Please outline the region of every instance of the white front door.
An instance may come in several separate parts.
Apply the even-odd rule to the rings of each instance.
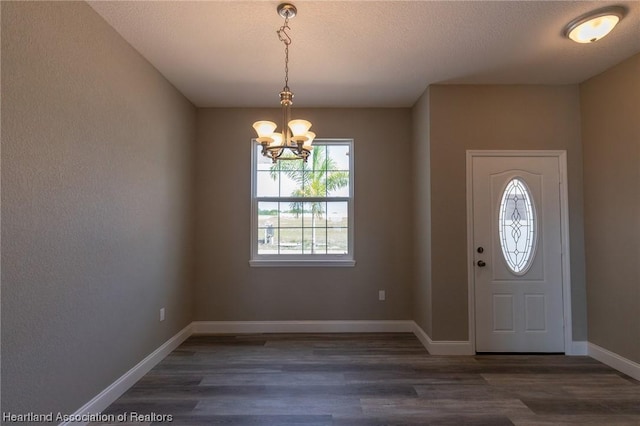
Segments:
[[[472,161],[472,208],[473,274],[475,301],[475,335],[477,352],[564,352],[561,214],[559,158],[551,156],[473,156]]]

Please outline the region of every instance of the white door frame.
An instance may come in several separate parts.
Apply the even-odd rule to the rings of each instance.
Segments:
[[[469,339],[473,353],[476,353],[475,296],[475,281],[473,227],[473,201],[472,197],[473,179],[473,157],[558,157],[560,184],[560,207],[562,258],[561,262],[562,268],[562,284],[564,331],[564,348],[567,355],[572,354],[572,325],[571,302],[570,256],[567,172],[567,156],[565,150],[466,150],[466,173],[467,181],[466,185],[467,205],[467,254],[468,276],[468,315]]]

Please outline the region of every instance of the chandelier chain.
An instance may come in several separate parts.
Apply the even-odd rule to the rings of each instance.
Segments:
[[[285,45],[285,82],[284,91],[290,91],[288,84],[288,74],[289,68],[288,70],[289,56],[289,45],[291,44],[292,40],[287,31],[291,29],[288,24],[289,20],[288,14],[285,18],[284,24],[277,32],[280,41],[282,41]]]
[[[285,90],[288,91],[289,91],[288,80],[288,66],[289,58],[288,60],[289,49],[289,45],[287,44],[285,48]]]

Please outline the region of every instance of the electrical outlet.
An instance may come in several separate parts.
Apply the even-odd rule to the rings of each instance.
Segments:
[[[160,321],[164,321],[165,319],[165,309],[164,307],[160,309]]]
[[[383,301],[386,300],[386,294],[385,290],[379,290],[379,301]]]

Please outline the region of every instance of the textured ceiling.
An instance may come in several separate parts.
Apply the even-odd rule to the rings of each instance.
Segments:
[[[447,1],[295,1],[299,14],[291,21],[290,86],[296,97],[295,106],[338,107],[411,106],[430,83],[487,84],[567,84],[581,82],[640,51],[640,1],[605,2],[601,1]],[[88,1],[95,10],[189,99],[199,107],[222,106],[227,107],[276,106],[283,81],[284,46],[278,41],[276,30],[284,22],[276,13],[277,1]],[[580,15],[610,4],[624,5],[630,12],[609,36],[593,44],[579,45],[561,36],[563,25]]]

